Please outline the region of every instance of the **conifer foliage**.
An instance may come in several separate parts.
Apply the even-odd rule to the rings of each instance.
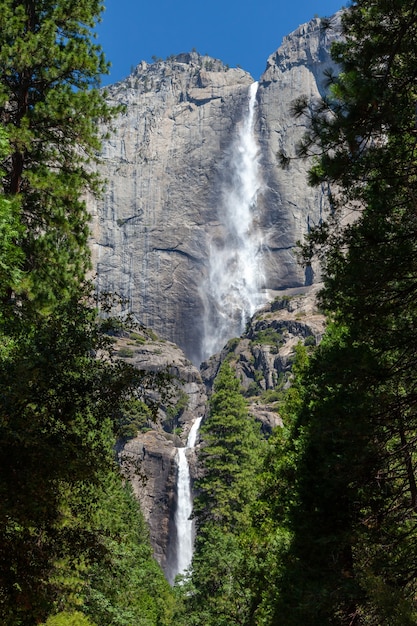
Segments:
[[[215,380],[213,395],[210,400],[210,414],[201,431],[205,443],[199,455],[203,476],[197,483],[198,495],[194,504],[197,527],[196,545],[191,577],[185,588],[184,609],[176,621],[180,624],[195,625],[230,626],[234,624],[253,623],[253,613],[256,607],[256,594],[251,587],[249,561],[252,557],[251,524],[251,509],[259,492],[257,473],[260,469],[264,442],[260,434],[260,429],[249,415],[247,405],[240,388],[240,383],[229,363],[224,361]]]
[[[22,292],[46,305],[64,297],[80,280],[89,266],[88,235],[88,216],[81,195],[89,189],[98,190],[98,179],[86,166],[101,147],[96,125],[99,119],[109,119],[110,111],[98,89],[98,78],[107,68],[103,55],[93,40],[92,29],[100,16],[102,5],[98,0],[89,0],[53,2],[48,0],[1,0],[0,65],[0,122],[7,132],[11,149],[3,164],[3,188],[7,195],[21,197],[21,221],[24,228],[19,241],[24,257],[25,280],[21,287]]]
[[[195,504],[195,508],[200,529],[200,537],[204,532],[205,521],[214,522],[218,527],[233,528],[238,524],[251,500],[256,488],[252,479],[257,457],[256,451],[260,444],[259,430],[249,416],[246,402],[240,390],[240,384],[229,363],[225,362],[220,369],[214,384],[214,391],[210,401],[210,417],[201,430],[205,444],[200,454],[200,461],[204,471],[204,477],[198,482],[199,496]]]
[[[153,560],[143,519],[131,492],[124,486],[115,464],[113,447],[121,411],[133,393],[139,399],[145,374],[113,360],[92,304],[91,287],[84,279],[90,265],[88,216],[83,196],[99,191],[100,185],[90,166],[100,148],[98,119],[110,119],[112,113],[98,88],[98,76],[107,69],[104,57],[93,39],[92,30],[103,8],[99,0],[0,0],[0,150],[3,189],[0,198],[0,620],[4,626],[31,626],[42,623],[66,625],[113,626],[170,624],[170,588]]]
[[[333,58],[340,64],[340,75],[329,78],[329,96],[307,109],[301,101],[295,105],[296,114],[309,116],[311,129],[299,151],[316,157],[310,181],[330,186],[333,212],[331,218],[313,231],[303,251],[308,262],[313,251],[321,257],[325,283],[321,302],[335,322],[331,331],[313,359],[306,378],[306,395],[292,434],[303,449],[296,472],[297,493],[286,524],[293,536],[278,587],[275,618],[282,624],[411,625],[417,622],[417,570],[416,445],[417,431],[416,394],[416,241],[416,73],[417,1],[357,0],[342,16],[344,39],[333,47]]]

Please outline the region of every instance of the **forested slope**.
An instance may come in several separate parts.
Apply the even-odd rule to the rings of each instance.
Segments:
[[[96,123],[113,115],[97,89],[99,74],[107,69],[102,54],[91,38],[91,29],[100,15],[102,3],[88,0],[76,2],[1,2],[0,65],[0,102],[2,182],[0,201],[0,290],[0,622],[6,626],[40,624],[49,618],[47,624],[169,624],[172,601],[170,589],[152,557],[146,527],[129,486],[123,483],[114,460],[113,445],[123,419],[124,405],[144,387],[146,375],[112,359],[85,275],[90,266],[88,215],[82,197],[86,191],[99,192],[100,183],[88,165],[101,145]]]

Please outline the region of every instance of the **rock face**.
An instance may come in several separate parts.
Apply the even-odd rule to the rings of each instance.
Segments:
[[[125,105],[125,109],[114,122],[114,133],[105,141],[100,171],[107,180],[105,197],[99,202],[89,202],[93,218],[92,250],[98,290],[116,292],[126,298],[125,308],[162,337],[178,344],[189,359],[198,364],[202,359],[202,337],[207,310],[202,291],[209,272],[211,244],[227,236],[219,198],[226,157],[248,105],[248,90],[254,79],[241,69],[231,69],[216,60],[190,52],[148,65],[142,61],[128,78],[108,89],[109,102]],[[302,93],[315,98],[323,89],[323,72],[330,66],[329,45],[337,33],[337,20],[332,20],[333,28],[325,28],[318,18],[288,36],[276,53],[269,58],[266,70],[259,83],[254,129],[259,149],[261,184],[257,202],[257,220],[262,242],[265,290],[298,287],[312,282],[315,278],[297,265],[294,253],[295,244],[322,215],[326,190],[311,190],[306,185],[306,162],[294,162],[286,172],[279,168],[277,152],[291,152],[305,130],[301,121],[292,119],[289,112],[290,103]]]
[[[291,382],[291,373],[296,345],[300,342],[306,346],[314,346],[319,343],[325,330],[326,318],[317,308],[316,295],[320,285],[290,290],[278,296],[255,314],[248,324],[246,332],[240,337],[231,339],[221,352],[213,356],[201,366],[201,374],[209,394],[222,361],[228,360],[236,372],[249,403],[249,413],[261,423],[263,432],[267,435],[276,426],[281,425],[276,401],[282,398],[282,392]]]
[[[168,398],[161,397],[158,392],[152,391],[155,400],[159,406],[157,414],[148,420],[145,426],[132,438],[120,441],[118,445],[118,454],[123,473],[128,478],[139,501],[150,531],[150,538],[155,557],[163,569],[168,579],[172,582],[176,564],[176,538],[175,515],[177,499],[177,448],[185,445],[190,428],[197,417],[205,415],[207,401],[205,388],[199,372],[186,358],[181,350],[173,344],[164,340],[159,340],[153,333],[133,332],[117,338],[114,348],[114,357],[123,359],[141,370],[167,373],[170,378],[164,391],[168,391]],[[196,472],[193,451],[189,450],[191,474],[193,479]]]
[[[109,89],[109,101],[126,105],[125,113],[115,121],[115,134],[104,144],[102,172],[108,181],[104,202],[95,209],[93,256],[99,290],[117,291],[127,299],[129,308],[145,326],[153,328],[158,334],[182,347],[189,358],[199,362],[203,308],[199,291],[206,269],[209,242],[208,235],[218,222],[216,211],[216,170],[243,107],[252,78],[243,70],[227,68],[217,61],[191,53],[151,65],[142,62],[129,78]]]
[[[175,558],[175,539],[176,535],[174,518],[177,470],[176,461],[176,449],[173,442],[162,433],[155,430],[140,434],[126,443],[119,456],[124,474],[132,484],[134,492],[140,503],[144,516],[149,528],[150,539],[153,550],[154,556],[168,577],[172,562]]]
[[[340,36],[340,15],[336,14],[330,21],[316,18],[300,27],[284,39],[280,48],[268,58],[266,69],[260,80],[258,95],[259,108],[258,119],[258,138],[261,148],[265,188],[261,198],[265,244],[268,251],[265,260],[268,289],[282,289],[308,285],[318,280],[309,269],[305,273],[295,258],[294,249],[296,242],[302,240],[311,227],[319,222],[327,208],[327,189],[313,189],[307,185],[307,171],[310,166],[308,161],[297,159],[292,160],[288,168],[284,169],[278,166],[277,155],[294,156],[305,131],[304,119],[291,116],[291,103],[303,95],[311,102],[325,94],[326,72],[338,70],[329,55],[332,42]]]

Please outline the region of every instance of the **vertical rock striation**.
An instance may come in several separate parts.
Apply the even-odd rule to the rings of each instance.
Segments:
[[[260,80],[258,95],[259,110],[258,115],[258,136],[262,154],[262,167],[264,178],[264,193],[260,200],[262,204],[264,243],[268,252],[265,257],[265,271],[268,289],[277,290],[311,284],[315,278],[310,271],[306,272],[297,262],[294,252],[295,243],[303,238],[311,226],[318,223],[326,209],[327,189],[312,189],[307,184],[308,160],[292,160],[287,170],[278,165],[280,154],[291,156],[296,154],[296,147],[306,130],[303,119],[296,119],[291,114],[291,103],[302,95],[313,101],[326,93],[326,71],[337,71],[330,57],[330,47],[333,41],[340,36],[340,15],[336,14],[331,20],[317,18],[301,26],[285,38],[280,48],[268,58],[266,69]]]
[[[168,398],[162,400],[157,390],[151,392],[153,400],[161,402],[157,414],[148,417],[147,424],[131,439],[120,439],[117,446],[118,458],[124,475],[131,483],[135,494],[139,501],[149,528],[151,544],[156,558],[171,583],[177,571],[177,532],[175,520],[175,514],[177,507],[177,482],[178,468],[177,459],[178,449],[186,444],[193,425],[198,417],[205,415],[207,403],[205,387],[198,370],[186,358],[181,350],[171,343],[140,332],[128,334],[124,337],[118,337],[113,347],[115,358],[120,358],[141,370],[156,372],[163,372],[170,377]],[[187,457],[190,463],[190,474],[192,481],[196,475],[195,454],[194,450],[188,450]]]
[[[143,324],[154,329],[159,335],[178,344],[194,362],[199,362],[203,309],[199,289],[207,270],[208,245],[212,230],[218,228],[216,185],[217,170],[253,78],[241,69],[229,69],[218,61],[193,53],[181,55],[150,65],[142,62],[128,79],[109,88],[109,100],[125,105],[125,112],[115,120],[115,132],[104,145],[101,172],[107,180],[106,193],[102,203],[93,208],[94,222],[93,258],[99,291],[117,291],[126,298],[129,308]]]

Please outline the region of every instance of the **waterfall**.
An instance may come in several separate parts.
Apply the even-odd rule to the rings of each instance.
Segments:
[[[261,185],[259,167],[259,155],[254,130],[257,91],[258,83],[254,82],[249,89],[247,110],[237,130],[236,135],[222,165],[219,199],[219,219],[224,229],[224,238],[214,237],[210,247],[209,275],[203,286],[202,295],[205,307],[204,334],[202,350],[204,359],[219,351],[230,338],[241,335],[248,319],[265,300],[261,292],[263,279],[261,254],[262,248],[262,240],[257,224],[257,198]]]
[[[194,532],[194,524],[192,519],[190,519],[192,512],[192,493],[189,466],[186,454],[186,450],[195,447],[198,432],[202,418],[200,417],[195,420],[189,433],[186,446],[177,450],[177,463],[178,467],[177,490],[177,508],[175,518],[177,534],[176,565],[176,570],[175,574],[184,574],[191,564],[193,552]]]

